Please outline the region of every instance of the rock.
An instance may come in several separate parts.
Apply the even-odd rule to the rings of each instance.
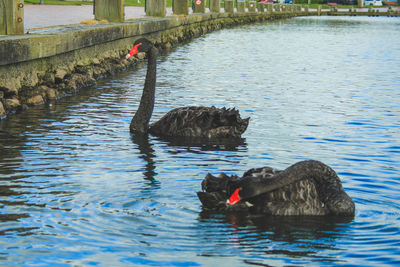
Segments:
[[[119,51],[115,50],[114,49],[111,53],[112,58],[117,59],[119,59],[120,58]]]
[[[2,102],[0,102],[0,119],[4,118],[6,115],[5,110],[3,106]]]
[[[144,52],[140,52],[137,54],[137,58],[141,60],[145,58],[146,54]]]
[[[119,57],[121,57],[125,58],[126,54],[125,50],[121,50],[120,52],[119,50]]]
[[[168,43],[165,43],[164,48],[168,50],[172,47],[172,46],[170,42],[166,42]]]
[[[69,90],[69,92],[75,92],[77,91],[83,86],[91,85],[96,83],[96,80],[88,74],[84,75],[84,74],[75,73],[71,75],[70,80],[69,78],[66,85]]]
[[[100,60],[97,58],[93,58],[92,61],[93,64],[98,65],[100,64]]]
[[[3,90],[5,95],[17,95],[19,90],[20,87],[21,89],[21,80],[17,78],[11,78],[9,79],[0,79],[0,88],[4,88],[1,90]]]
[[[56,83],[55,82],[55,74],[50,72],[49,72],[45,74],[43,79],[44,81],[44,82],[52,84]]]
[[[6,106],[8,109],[12,109],[13,110],[19,108],[21,105],[20,101],[16,98],[12,98],[10,99],[6,99]]]
[[[57,99],[57,91],[54,89],[50,88],[47,92],[47,98],[51,100],[53,100]]]
[[[68,72],[72,72],[75,68],[75,67],[77,64],[77,62],[75,61],[71,62],[66,63],[66,69]]]
[[[47,86],[43,85],[42,84],[39,88],[40,91],[44,92],[44,94],[48,99],[53,100],[57,99],[57,95],[58,95],[56,90]]]
[[[36,72],[29,72],[31,73],[26,73],[24,78],[23,79],[24,85],[28,87],[35,87],[39,82],[39,78]]]
[[[76,92],[78,88],[77,81],[76,81],[77,79],[72,78],[70,79],[66,82],[66,87],[67,87],[69,92]]]
[[[56,70],[55,79],[57,81],[62,81],[64,78],[68,73],[68,71],[66,69],[62,68]]]
[[[129,61],[126,59],[122,59],[121,62],[122,65],[125,66],[129,65]]]
[[[27,102],[28,105],[39,105],[44,103],[44,99],[43,99],[42,95],[38,95],[34,96],[28,99]]]
[[[97,78],[103,74],[106,73],[106,70],[103,68],[99,66],[95,66],[97,67],[94,67],[93,71],[93,75],[96,79]]]
[[[89,65],[89,58],[85,57],[86,58],[82,58],[77,62],[77,66],[81,66],[80,67]]]

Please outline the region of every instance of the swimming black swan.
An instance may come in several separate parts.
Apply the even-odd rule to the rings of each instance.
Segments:
[[[213,107],[193,106],[178,108],[171,110],[158,121],[149,126],[149,122],[153,111],[155,95],[156,75],[156,59],[158,54],[158,50],[147,38],[141,38],[136,40],[133,47],[126,56],[126,59],[140,52],[146,52],[148,60],[147,72],[142,97],[137,111],[131,121],[130,126],[130,131],[133,132],[149,133],[157,136],[176,137],[192,137],[215,138],[238,137],[245,131],[248,125],[249,119],[241,119],[238,111],[234,109],[219,108]]]
[[[274,215],[321,215],[354,216],[355,209],[355,205],[353,201],[345,192],[338,176],[334,170],[321,162],[312,160],[298,162],[282,171],[267,167],[247,170],[241,178],[237,176],[228,176],[222,173],[217,178],[208,173],[202,183],[202,188],[203,192],[198,192],[197,194],[204,208],[202,209],[228,211],[246,211]]]

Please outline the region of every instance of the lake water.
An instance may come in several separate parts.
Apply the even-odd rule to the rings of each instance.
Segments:
[[[129,133],[130,120],[138,106],[147,65],[142,63],[112,77],[99,81],[96,87],[86,89],[73,96],[11,116],[0,123],[0,266],[26,265],[45,266],[93,265],[110,266],[159,266],[330,265],[379,266],[400,264],[400,36],[400,19],[378,17],[307,17],[249,25],[217,31],[175,48],[170,53],[159,56],[156,101],[153,120],[173,108],[188,105],[208,105],[236,107],[244,117],[251,117],[244,144],[220,147],[210,146],[192,147],[168,143],[151,136],[139,140]],[[230,215],[203,212],[196,194],[206,174],[223,172],[240,174],[253,167],[269,166],[283,169],[303,159],[315,159],[326,163],[338,172],[346,191],[356,202],[356,213],[353,219],[310,217],[277,217]]]

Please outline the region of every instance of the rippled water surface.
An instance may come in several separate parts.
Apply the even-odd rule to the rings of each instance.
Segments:
[[[129,133],[129,122],[138,105],[146,69],[146,63],[139,64],[73,96],[11,116],[0,123],[0,265],[45,265],[57,266],[80,265],[125,266],[133,265],[170,266],[316,265],[400,265],[400,156],[400,34],[400,20],[396,18],[373,18],[313,17],[249,25],[214,32],[179,47],[158,59],[158,79],[154,120],[174,107],[189,105],[209,105],[237,107],[245,117],[252,117],[242,145],[215,147],[209,146],[191,147],[165,142],[153,137],[136,138]],[[196,195],[205,174],[224,172],[241,174],[251,167],[270,166],[283,169],[302,159],[317,159],[329,165],[337,171],[347,192],[356,202],[356,214],[353,219],[323,218],[277,218],[203,213]]]

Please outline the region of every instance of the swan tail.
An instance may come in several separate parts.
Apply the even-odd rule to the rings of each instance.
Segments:
[[[234,108],[230,109],[222,108],[213,114],[213,130],[216,132],[220,132],[216,135],[225,136],[229,136],[240,137],[246,130],[248,126],[250,118],[242,119],[239,113],[239,111]]]

